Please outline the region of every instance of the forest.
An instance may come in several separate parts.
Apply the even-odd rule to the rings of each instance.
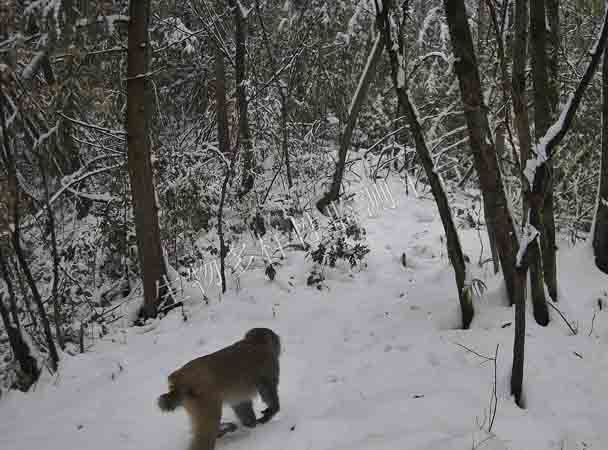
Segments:
[[[0,0],[0,447],[13,450],[82,448],[299,449],[608,449],[608,383],[603,375],[608,365],[608,72],[608,0]],[[232,344],[232,357],[202,360],[187,389],[184,364]],[[234,402],[229,390],[260,393]]]

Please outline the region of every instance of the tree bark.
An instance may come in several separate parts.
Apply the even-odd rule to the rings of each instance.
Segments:
[[[288,120],[288,106],[289,96],[283,91],[284,87],[280,85],[281,107],[281,117],[282,139],[282,149],[283,157],[285,162],[288,187],[291,190],[293,183],[291,171],[291,164],[289,152],[288,141],[289,133],[287,124]]]
[[[225,89],[225,64],[223,52],[218,43],[216,43],[215,70],[216,87],[215,91],[216,99],[216,106],[217,128],[219,152],[229,158],[230,163],[225,166],[225,175],[221,190],[220,201],[218,207],[217,219],[218,235],[220,246],[220,273],[222,293],[226,293],[225,258],[228,253],[228,249],[225,243],[223,228],[223,210],[228,186],[236,159],[236,147],[233,151],[230,147],[230,142],[228,128],[227,107]]]
[[[229,4],[233,11],[235,27],[235,44],[236,48],[235,57],[235,76],[238,111],[239,147],[244,150],[241,152],[243,161],[242,166],[241,197],[250,192],[254,184],[254,154],[251,141],[248,117],[248,105],[246,81],[246,20],[242,15],[242,11],[236,0],[230,0]]]
[[[496,232],[497,244],[507,291],[512,305],[522,295],[522,283],[515,271],[516,255],[519,245],[513,219],[510,214],[506,197],[503,188],[502,179],[487,119],[486,107],[483,103],[481,86],[473,44],[463,0],[444,0],[444,2],[453,49],[456,59],[455,66],[459,81],[474,162],[479,178],[484,201],[487,205],[489,216],[488,220],[493,221]]]
[[[4,97],[1,80],[0,82],[0,129],[2,132],[2,145],[4,149],[2,157],[6,167],[10,195],[11,195],[13,227],[10,233],[12,245],[18,259],[19,265],[25,276],[38,310],[40,320],[42,324],[45,338],[49,353],[51,371],[56,371],[58,367],[59,357],[52,334],[48,316],[45,311],[43,302],[40,294],[21,245],[20,228],[20,187],[17,173],[16,158],[10,146],[4,108]]]
[[[289,140],[289,132],[287,124],[289,115],[289,109],[290,91],[288,86],[280,77],[276,77],[276,87],[281,99],[281,140],[282,154],[285,165],[288,188],[291,189],[293,185],[291,166],[288,144]],[[276,59],[273,53],[264,22],[260,10],[259,0],[255,0],[255,5],[256,13],[262,34],[263,41],[267,52],[272,72],[276,74],[280,71],[277,66]]]
[[[22,332],[18,322],[12,325],[8,311],[4,304],[3,295],[0,291],[0,316],[8,336],[9,343],[15,358],[19,364],[22,373],[19,389],[26,391],[38,380],[40,372],[37,366],[36,361],[31,354],[30,348],[21,334]]]
[[[404,19],[392,21],[401,25],[395,36],[391,34],[391,17],[394,6],[392,0],[384,0],[382,10],[377,12],[385,46],[389,57],[391,69],[391,77],[398,99],[399,109],[405,113],[415,144],[417,154],[423,166],[434,196],[446,235],[448,254],[454,270],[461,310],[463,329],[468,329],[474,315],[471,287],[466,285],[466,264],[456,227],[453,221],[448,198],[439,175],[435,170],[431,154],[425,139],[423,129],[418,117],[416,109],[410,97],[406,83],[405,60],[400,57],[404,48],[403,35]]]
[[[557,260],[556,254],[557,250],[554,205],[554,174],[553,161],[550,159],[547,169],[549,176],[547,181],[544,199],[542,220],[544,229],[544,236],[541,240],[544,278],[550,298],[554,301],[558,301]],[[559,63],[559,0],[546,0],[546,16],[548,20],[548,37],[547,41],[549,53],[548,62],[548,96],[549,106],[552,113],[551,120],[557,116],[559,105],[559,83],[558,79]]]
[[[528,113],[526,89],[526,73],[525,75],[527,56],[528,18],[528,0],[515,0],[515,7],[513,49],[513,63],[511,88],[512,92],[514,120],[515,127],[519,142],[520,162],[520,168],[525,167],[526,163],[530,156],[531,148],[531,143],[530,122]],[[525,194],[530,188],[529,183],[521,171],[522,191],[522,217],[527,217],[529,207],[527,197]]]
[[[150,152],[148,129],[147,85],[148,45],[149,0],[130,0],[130,19],[128,27],[127,97],[127,140],[128,168],[132,194],[139,262],[143,280],[144,294],[144,302],[139,316],[144,319],[156,316],[158,306],[166,290],[163,282],[165,273],[156,203]]]
[[[8,261],[5,257],[1,245],[0,246],[0,275],[4,280],[7,287],[10,305],[10,312],[14,325],[18,328],[20,328],[20,323],[18,315],[18,310],[17,306],[16,295],[14,286],[9,269]]]
[[[4,306],[3,293],[0,293],[0,314],[6,331],[8,336],[10,346],[24,376],[20,388],[26,391],[38,378],[40,373],[35,359],[31,356],[31,352],[29,347],[22,335],[22,330],[17,311],[17,303],[13,284],[8,267],[8,263],[0,247],[0,273],[7,287],[9,299],[10,311]]]
[[[63,350],[65,346],[63,335],[61,319],[61,305],[59,291],[59,278],[60,258],[57,241],[56,230],[56,223],[54,213],[50,201],[50,192],[48,182],[48,176],[47,171],[50,158],[45,158],[43,162],[43,156],[39,154],[38,156],[40,159],[39,164],[42,176],[44,188],[44,201],[48,216],[48,225],[50,237],[51,254],[53,262],[53,279],[51,292],[51,296],[53,308],[53,317],[55,328],[55,335],[60,348]]]
[[[489,213],[489,220],[494,220],[498,248],[505,282],[510,302],[516,305],[516,328],[525,326],[521,319],[525,312],[524,284],[525,279],[516,269],[516,254],[519,246],[515,226],[508,207],[494,146],[491,139],[486,110],[483,100],[480,79],[465,7],[464,0],[443,0],[455,58],[455,67],[459,80],[472,152],[481,187],[483,197]],[[517,403],[521,406],[521,378],[523,378],[523,353],[521,353],[521,368],[515,356],[512,377],[512,391]],[[516,334],[516,339],[525,337],[523,332]],[[516,347],[521,342],[516,341]]]
[[[532,200],[537,202],[542,201],[542,189],[546,181],[545,179],[549,176],[544,168],[547,160],[552,158],[554,150],[561,142],[569,130],[580,105],[584,94],[591,81],[606,47],[608,39],[608,14],[604,14],[602,27],[598,38],[591,52],[591,59],[580,81],[575,90],[574,94],[571,95],[565,108],[560,114],[559,118],[551,127],[542,140],[544,158],[536,161],[531,192],[529,194],[531,201],[531,209],[534,209],[535,205]],[[526,262],[527,248],[522,251],[523,256],[522,261]],[[527,263],[521,265],[521,270],[527,270]]]
[[[341,185],[345,168],[347,154],[351,144],[352,135],[360,111],[367,94],[368,89],[374,74],[376,65],[381,56],[384,45],[382,34],[378,33],[367,61],[367,63],[361,76],[358,85],[347,114],[346,123],[344,127],[340,138],[338,156],[330,188],[316,204],[317,209],[325,215],[327,206],[339,199]]]
[[[546,285],[552,300],[557,301],[557,285],[555,251],[555,237],[553,212],[552,161],[547,161],[540,170],[546,172],[546,176],[542,176],[543,184],[538,189],[530,213],[529,223],[536,228],[540,235],[540,249],[536,239],[530,248],[530,274],[532,286],[532,297],[534,305],[538,305],[544,301],[544,285]],[[531,0],[530,7],[531,38],[534,97],[534,114],[536,141],[539,142],[552,124],[552,114],[550,100],[555,97],[552,93],[548,75],[549,65],[547,54],[548,45],[545,0]]]
[[[595,262],[598,268],[608,275],[608,45],[604,50],[603,56],[602,75],[602,132],[601,161],[596,212],[592,234],[593,238],[593,246],[595,257]]]
[[[528,0],[516,0],[515,5],[513,48],[513,58],[512,81],[511,85],[515,128],[518,137],[520,156],[520,168],[525,167],[527,161],[530,157],[531,149],[531,139],[526,90],[526,76],[528,16]],[[512,375],[512,392],[518,392],[521,397],[523,377],[523,369],[525,350],[525,303],[516,305],[515,336]],[[523,222],[527,220],[529,206],[526,194],[530,189],[529,182],[521,170],[522,196],[522,212]],[[526,299],[526,286],[524,282],[522,298]],[[525,271],[522,275],[525,281],[527,275]]]

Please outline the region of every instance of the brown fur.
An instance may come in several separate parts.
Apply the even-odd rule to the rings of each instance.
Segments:
[[[158,398],[158,406],[163,411],[169,412],[180,406],[185,408],[191,418],[193,437],[190,450],[213,450],[220,428],[222,404],[227,403],[231,405],[243,425],[253,427],[258,423],[265,423],[280,410],[277,389],[279,378],[279,356],[281,352],[280,338],[272,330],[265,328],[255,328],[248,331],[243,339],[231,345],[213,353],[194,359],[168,376],[169,391]],[[258,391],[268,407],[257,420],[250,402]]]

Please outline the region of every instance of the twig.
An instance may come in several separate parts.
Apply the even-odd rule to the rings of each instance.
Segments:
[[[488,432],[491,433],[494,422],[496,415],[498,403],[497,390],[497,359],[499,344],[497,344],[493,361],[494,369],[493,395],[493,410],[492,407],[492,399],[490,405],[490,411],[491,417],[488,429]]]
[[[494,357],[485,356],[466,346],[457,342],[452,342],[452,343],[477,356],[485,360],[484,362],[491,361],[493,362],[494,370],[494,377],[493,382],[492,395],[490,399],[490,405],[489,410],[490,418],[487,432],[491,434],[497,411],[498,402],[497,391],[497,360],[499,347],[498,343],[495,350]],[[484,425],[487,419],[484,417]]]
[[[567,325],[574,336],[578,334],[577,330],[574,329],[570,323],[566,318],[562,312],[550,301],[548,301],[547,304],[556,311],[558,312],[558,313]]]
[[[451,342],[454,344],[460,347],[469,352],[474,354],[479,357],[487,361],[492,361],[495,359],[494,358],[483,355],[479,353],[464,345],[457,342]]]
[[[591,327],[588,336],[590,337],[592,334],[594,326],[594,322],[597,314],[597,311],[595,311],[592,318]]]

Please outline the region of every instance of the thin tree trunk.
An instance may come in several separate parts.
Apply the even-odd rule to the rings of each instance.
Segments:
[[[280,93],[281,97],[281,116],[282,138],[282,149],[283,157],[285,162],[288,187],[291,190],[293,183],[291,171],[291,164],[288,145],[288,129],[287,125],[288,119],[288,95],[283,92],[283,87],[280,87],[281,91]]]
[[[22,270],[25,276],[38,310],[40,320],[42,323],[45,337],[50,357],[50,367],[53,372],[57,371],[59,358],[52,334],[49,321],[44,306],[42,299],[22,249],[20,239],[20,188],[17,173],[16,160],[10,145],[6,125],[4,97],[1,80],[0,83],[0,127],[3,137],[2,144],[4,148],[3,157],[6,167],[9,188],[12,198],[12,210],[13,228],[10,233],[12,244]]]
[[[592,231],[595,260],[597,267],[608,275],[608,46],[604,49],[602,71],[602,147],[599,183],[597,197],[596,215],[594,221],[594,226]]]
[[[522,408],[525,407],[522,396],[523,392],[523,382],[525,355],[526,314],[525,297],[523,294],[515,306],[515,319],[514,336],[513,355],[511,377],[510,383],[511,393],[514,397],[517,405]],[[522,281],[525,282],[525,271],[521,276]]]
[[[4,304],[2,292],[0,295],[0,313],[14,355],[20,366],[23,376],[20,388],[26,390],[39,378],[39,371],[35,359],[31,355],[31,350],[22,335],[22,329],[17,310],[17,302],[13,283],[8,268],[8,263],[0,246],[0,271],[6,285],[9,297],[10,315]]]
[[[277,89],[281,98],[281,110],[282,154],[285,164],[288,187],[291,190],[293,183],[291,169],[291,164],[288,145],[289,131],[287,125],[289,113],[289,101],[290,95],[288,87],[286,83],[282,82],[281,78],[277,76],[276,85]],[[272,72],[277,74],[279,70],[275,59],[260,10],[259,0],[255,0],[256,15],[262,32],[263,41],[267,52]]]
[[[489,219],[494,221],[501,265],[510,302],[516,305],[516,317],[525,312],[524,284],[526,279],[516,270],[517,254],[519,245],[515,226],[508,207],[494,146],[492,142],[482,94],[480,79],[465,7],[464,0],[443,0],[455,58],[455,67],[459,80],[461,93],[465,110],[465,116],[469,132],[469,140],[473,154],[475,166],[480,182],[483,197],[489,213]],[[521,368],[516,365],[515,357],[512,378],[512,391],[517,403],[521,406],[521,378],[523,378],[523,353],[521,353]],[[516,339],[525,337],[523,333],[516,334]],[[520,319],[515,328],[524,326]]]
[[[139,316],[144,319],[156,316],[158,306],[166,291],[164,284],[165,267],[160,239],[160,235],[151,161],[148,131],[147,83],[148,45],[149,0],[130,0],[130,19],[128,29],[127,96],[127,141],[128,165],[133,203],[138,249],[138,257],[143,280],[144,294],[144,303]]]
[[[57,242],[55,217],[50,202],[50,196],[47,171],[48,158],[46,162],[41,160],[39,165],[42,174],[44,189],[44,198],[48,216],[51,245],[51,251],[53,263],[53,278],[51,294],[53,309],[53,316],[56,338],[60,348],[63,350],[65,346],[61,324],[61,305],[58,291],[59,283],[59,273],[60,259]],[[38,158],[42,158],[41,154]]]
[[[529,118],[527,105],[526,84],[526,76],[525,72],[527,59],[528,11],[528,0],[515,0],[515,7],[513,49],[513,58],[512,81],[511,85],[513,102],[514,122],[519,142],[520,162],[520,168],[525,167],[527,161],[530,157],[531,145],[531,138]],[[529,210],[528,200],[525,194],[530,188],[529,184],[522,171],[521,177],[522,183],[522,217],[526,218]]]
[[[554,202],[554,174],[553,161],[550,159],[547,169],[550,175],[547,180],[543,209],[544,239],[541,240],[542,245],[544,278],[550,298],[554,301],[558,301],[557,262],[556,251],[557,253]],[[559,83],[558,79],[559,67],[559,49],[560,45],[559,28],[559,0],[546,0],[546,14],[549,26],[548,41],[549,52],[548,69],[548,95],[549,105],[552,112],[552,120],[557,116],[559,104]]]
[[[246,84],[246,20],[242,15],[242,11],[236,0],[230,0],[229,5],[233,11],[235,26],[235,44],[236,48],[235,57],[235,73],[236,89],[238,109],[239,147],[243,149],[242,154],[242,170],[243,170],[240,195],[243,196],[250,192],[254,184],[254,154],[251,141],[248,118],[248,104]]]
[[[378,32],[366,65],[360,78],[358,86],[353,98],[347,114],[346,123],[342,131],[339,144],[338,159],[336,163],[335,169],[330,188],[316,204],[317,209],[325,215],[327,206],[339,199],[340,189],[343,178],[348,150],[350,148],[352,136],[360,110],[366,97],[367,91],[373,77],[377,63],[381,56],[384,45],[382,34]]]
[[[560,114],[559,119],[551,126],[550,131],[543,138],[540,145],[542,158],[537,158],[534,162],[535,164],[533,174],[529,174],[533,179],[532,188],[529,194],[531,209],[538,208],[538,204],[542,202],[543,187],[549,174],[545,169],[546,161],[551,159],[555,149],[561,142],[568,132],[580,105],[584,94],[591,81],[606,47],[608,39],[608,14],[605,13],[601,30],[597,41],[593,46],[591,52],[591,59],[581,79],[574,92],[570,97],[565,108]],[[529,246],[522,249],[522,265],[520,265],[521,270],[527,270],[526,256]],[[535,238],[532,242],[536,242]]]
[[[440,177],[435,169],[431,154],[426,142],[423,129],[418,117],[416,109],[411,100],[406,83],[405,66],[405,60],[399,58],[399,53],[404,47],[403,38],[404,18],[400,22],[400,29],[395,36],[391,35],[391,17],[394,6],[391,0],[384,0],[383,7],[378,15],[384,42],[390,61],[392,82],[397,94],[400,110],[404,111],[415,143],[417,154],[423,166],[439,211],[447,240],[448,255],[454,269],[461,309],[463,329],[468,329],[473,318],[474,312],[471,288],[466,283],[466,264],[456,227],[453,221],[447,195],[443,187]]]
[[[512,304],[517,302],[522,293],[522,283],[515,271],[516,255],[519,245],[513,219],[510,213],[502,182],[502,178],[498,165],[494,144],[492,143],[485,106],[482,99],[482,91],[473,44],[463,0],[444,0],[444,4],[454,53],[456,58],[455,68],[459,79],[461,93],[465,109],[465,116],[469,133],[469,140],[474,158],[475,165],[479,178],[484,201],[487,206],[489,215],[488,220],[494,222],[500,259],[508,295]]]
[[[500,70],[501,89],[503,98],[503,106],[499,114],[501,122],[496,129],[496,151],[500,169],[502,169],[500,162],[504,157],[505,153],[505,142],[507,134],[512,145],[513,139],[510,122],[511,118],[510,109],[510,101],[511,85],[508,74],[508,66],[505,52],[504,27],[508,5],[504,5],[501,15],[502,19],[502,26],[499,22],[496,6],[490,0],[482,0],[488,3],[489,13],[493,28],[497,44],[497,54]],[[499,270],[499,263],[498,250],[496,244],[496,233],[489,225],[487,228],[493,262],[494,271],[495,275]],[[487,216],[487,209],[484,204],[484,216]]]
[[[10,311],[13,322],[17,328],[20,328],[20,321],[18,316],[18,312],[15,289],[13,283],[9,269],[8,262],[6,259],[2,250],[2,246],[0,244],[0,274],[4,280],[7,287],[9,297],[10,307]]]
[[[18,361],[22,374],[20,378],[20,389],[27,391],[33,383],[37,381],[40,373],[37,366],[36,361],[32,356],[28,345],[21,334],[21,330],[18,322],[11,324],[11,320],[8,312],[4,304],[3,293],[0,291],[0,315],[4,326],[8,336],[9,343],[16,360]]]
[[[531,139],[526,90],[526,76],[525,72],[527,57],[528,0],[515,0],[515,7],[513,49],[513,58],[512,81],[511,85],[515,128],[518,136],[520,156],[520,167],[523,168],[530,157]],[[512,391],[520,397],[522,389],[525,348],[525,312],[526,284],[524,283],[523,301],[516,306],[515,329],[515,338],[513,354],[513,362],[511,384]],[[522,194],[522,212],[523,222],[527,221],[529,207],[526,193],[530,190],[528,181],[521,170]],[[522,275],[525,281],[527,275],[525,271]]]
[[[230,159],[231,153],[229,138],[228,119],[225,81],[225,66],[224,57],[222,50],[219,46],[220,44],[216,42],[216,54],[214,66],[215,72],[215,87],[216,109],[217,131],[218,146],[220,151],[226,158]]]
[[[548,161],[541,170],[547,172],[543,179],[543,185],[539,187],[532,201],[529,222],[540,233],[540,249],[537,240],[530,246],[530,275],[532,287],[532,301],[535,306],[545,301],[544,286],[546,284],[553,300],[557,300],[556,294],[557,290],[555,271],[555,241],[551,242],[551,236],[554,240],[554,232],[551,234],[551,227],[554,227],[552,205],[552,162]],[[548,74],[546,17],[545,0],[531,0],[530,9],[532,60],[534,95],[534,114],[536,143],[544,136],[552,123],[552,114],[550,104],[553,92],[550,88]],[[545,211],[546,205],[551,210]],[[540,324],[539,319],[535,314],[536,319]]]
[[[215,70],[216,87],[215,91],[216,99],[216,106],[217,128],[219,151],[230,159],[230,164],[226,164],[224,181],[222,185],[220,200],[218,207],[218,235],[220,243],[220,274],[222,289],[222,293],[226,293],[225,258],[228,252],[225,242],[223,230],[223,210],[229,182],[232,174],[234,162],[236,161],[236,147],[234,151],[230,148],[230,143],[228,131],[227,109],[225,89],[225,67],[224,56],[218,42],[216,43]]]

